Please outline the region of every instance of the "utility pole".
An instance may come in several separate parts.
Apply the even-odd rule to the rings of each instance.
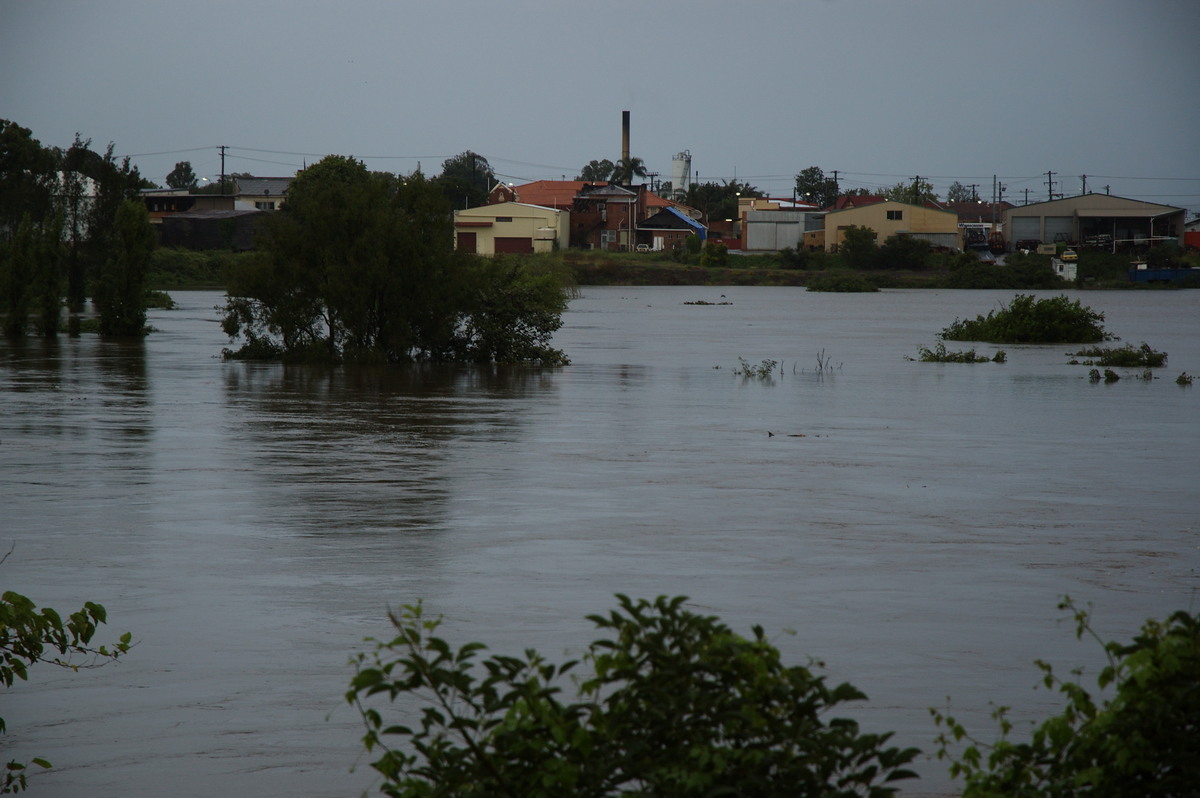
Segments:
[[[970,184],[969,188],[970,187],[972,191],[972,202],[978,202],[978,198],[977,189],[980,184]]]
[[[1106,195],[1110,195],[1110,186],[1105,184],[1104,188]]]
[[[1057,173],[1048,170],[1047,174],[1048,178],[1047,182],[1048,190],[1048,200],[1054,200],[1053,185],[1054,187],[1053,175]]]
[[[1029,190],[1027,187],[1024,191],[1025,197],[1023,205],[1028,205],[1029,203]]]
[[[920,191],[919,189],[921,177],[917,175],[912,179],[914,180],[913,189],[913,205],[920,205]]]
[[[1082,187],[1081,194],[1086,195],[1087,193],[1087,175],[1085,174],[1080,176],[1082,183]]]
[[[225,152],[228,146],[224,145],[220,145],[218,148],[220,152],[221,168],[220,183],[222,196],[226,193],[225,190],[226,177],[225,170]]]

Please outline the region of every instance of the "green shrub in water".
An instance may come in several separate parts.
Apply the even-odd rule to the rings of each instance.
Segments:
[[[1104,315],[1062,295],[1045,299],[1038,299],[1031,295],[1017,295],[1006,307],[978,316],[973,320],[956,320],[942,331],[939,337],[949,340],[968,340],[998,343],[1065,343],[1069,342],[1090,343],[1114,339],[1103,326]]]

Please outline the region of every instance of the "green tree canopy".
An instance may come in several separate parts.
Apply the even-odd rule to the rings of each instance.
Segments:
[[[849,225],[844,232],[844,237],[838,248],[838,252],[847,266],[857,269],[870,269],[875,267],[880,249],[876,246],[877,234],[873,229],[863,226]]]
[[[95,280],[93,298],[100,313],[99,329],[102,335],[117,337],[137,337],[145,334],[146,306],[146,285],[151,255],[155,245],[154,234],[145,204],[139,200],[124,200],[116,213],[111,234],[108,238],[109,249]]]
[[[967,202],[977,199],[973,192],[972,188],[964,185],[957,181],[953,181],[950,185],[947,190],[946,198],[947,202]]]
[[[244,263],[231,275],[223,325],[232,340],[243,339],[242,347],[226,356],[344,361],[481,360],[563,362],[566,356],[548,345],[567,301],[555,274],[531,272],[518,264],[490,264],[453,250],[453,216],[439,187],[418,173],[404,177],[369,172],[360,161],[342,156],[330,156],[300,172],[290,186],[287,205],[268,220],[262,258]]]
[[[169,187],[176,189],[191,189],[196,187],[198,180],[189,161],[176,162],[175,168],[166,176],[166,182]]]
[[[690,184],[686,204],[703,212],[706,220],[737,219],[739,197],[761,197],[762,193],[754,186],[734,180],[720,183],[710,182]]]
[[[609,181],[616,167],[614,163],[608,159],[597,160],[593,159],[581,169],[580,174],[575,178],[578,180],[592,182],[604,182]]]
[[[443,161],[441,174],[435,179],[453,208],[477,207],[485,203],[489,192],[496,181],[495,174],[487,159],[475,152],[468,150]]]
[[[15,234],[23,216],[29,215],[33,224],[40,226],[43,219],[48,218],[53,210],[53,198],[56,188],[58,162],[54,151],[43,147],[30,130],[8,120],[0,119],[0,240],[9,240]]]
[[[891,734],[864,734],[852,719],[827,715],[841,704],[866,698],[851,684],[830,685],[814,671],[821,663],[788,666],[758,626],[745,638],[714,618],[685,610],[685,597],[635,600],[619,595],[616,610],[588,617],[605,636],[591,644],[581,662],[551,663],[531,649],[522,657],[498,655],[476,662],[485,647],[475,642],[456,649],[435,634],[440,621],[425,618],[419,603],[391,617],[399,635],[354,659],[357,671],[345,698],[363,714],[366,748],[379,757],[372,765],[384,776],[383,792],[392,796],[497,796],[599,798],[610,796],[672,796],[679,798],[725,795],[840,798],[893,795],[892,782],[914,776],[906,767],[918,751],[885,746]],[[397,700],[418,699],[425,707],[404,706],[415,722],[412,726],[386,724],[374,696]],[[580,693],[576,700],[563,700],[563,689],[572,675]],[[573,675],[580,663],[587,671]]]
[[[610,179],[612,182],[626,185],[630,184],[635,177],[647,177],[648,171],[643,160],[635,156],[619,159],[614,166]]]
[[[929,267],[932,246],[928,241],[908,235],[894,235],[887,238],[879,248],[876,262],[879,268],[908,271],[923,270]]]
[[[816,166],[812,166],[802,170],[796,175],[795,182],[796,195],[798,199],[815,204],[822,208],[830,207],[836,203],[838,196],[838,186],[835,180],[826,177],[822,169]]]
[[[937,202],[938,198],[931,184],[923,180],[900,182],[881,191],[881,195],[891,200],[917,205],[921,205],[930,202]]]

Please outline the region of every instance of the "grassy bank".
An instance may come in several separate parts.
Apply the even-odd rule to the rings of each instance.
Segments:
[[[1006,266],[977,260],[974,255],[930,255],[923,270],[882,269],[850,270],[838,256],[820,252],[806,253],[802,259],[785,253],[743,255],[731,253],[720,266],[700,266],[698,256],[673,256],[667,253],[616,253],[570,250],[546,255],[517,256],[535,268],[561,272],[567,281],[580,286],[602,285],[727,286],[795,286],[823,290],[872,290],[880,288],[955,288],[1028,290],[1070,288],[1097,289],[1156,289],[1185,287],[1132,284],[1128,279],[1129,256],[1083,253],[1079,262],[1080,281],[1064,282],[1051,273],[1048,257],[1010,255]],[[252,252],[237,253],[225,251],[199,252],[174,249],[158,249],[153,256],[148,287],[158,290],[223,289],[231,266],[259,256]]]

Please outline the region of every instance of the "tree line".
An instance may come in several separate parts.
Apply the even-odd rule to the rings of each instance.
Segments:
[[[0,118],[0,311],[6,336],[19,337],[32,332],[50,337],[58,333],[64,302],[70,316],[69,329],[75,332],[89,295],[97,311],[99,333],[112,336],[141,335],[145,324],[145,279],[154,238],[145,206],[138,198],[139,189],[149,185],[127,159],[117,162],[111,142],[102,154],[91,149],[91,141],[77,136],[68,149],[43,146],[27,128]]]

